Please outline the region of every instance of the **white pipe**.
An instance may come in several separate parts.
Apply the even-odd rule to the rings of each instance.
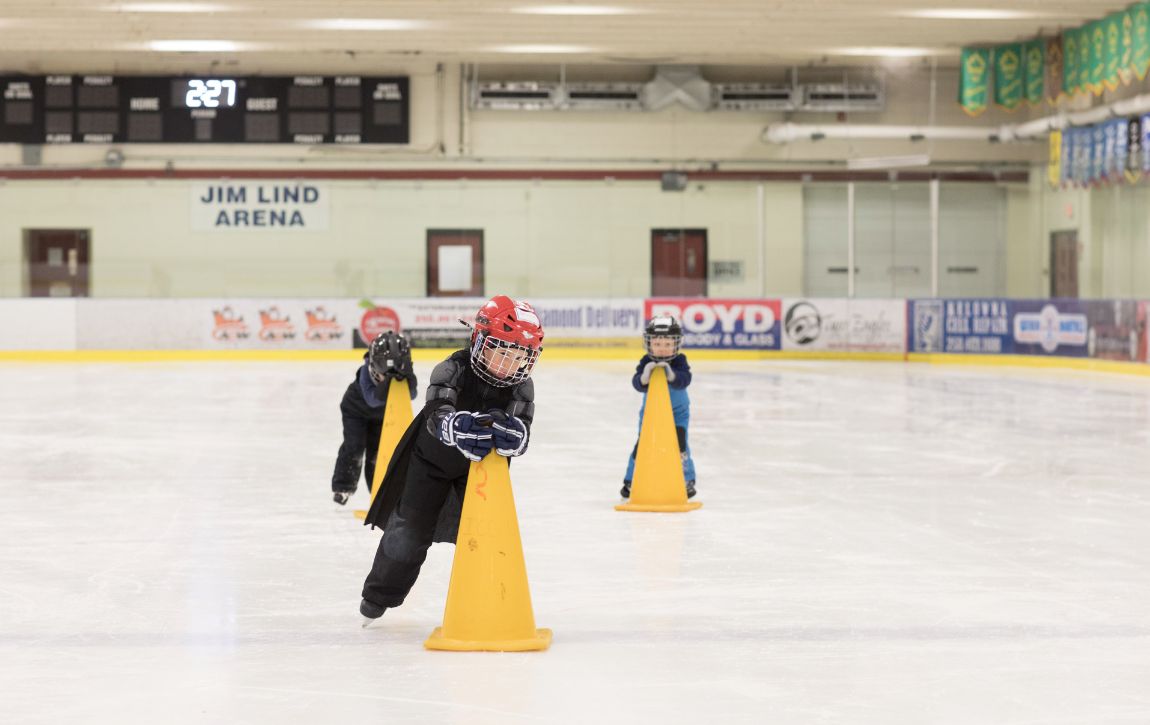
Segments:
[[[757,223],[756,230],[758,253],[758,273],[761,293],[765,298],[767,295],[765,273],[765,208],[764,187],[762,183],[757,184]]]
[[[940,180],[936,178],[930,181],[930,214],[931,236],[931,297],[935,298],[939,297],[939,230]]]
[[[855,294],[855,216],[854,212],[855,206],[855,183],[850,181],[847,185],[847,220],[848,228],[847,232],[848,256],[847,262],[848,298],[854,298]]]
[[[789,123],[771,124],[763,132],[761,138],[767,143],[784,144],[799,140],[821,140],[827,138],[852,139],[891,139],[898,140],[941,139],[988,140],[999,131],[995,128],[962,127],[956,126],[903,126],[852,124],[797,124]]]
[[[820,140],[826,138],[861,140],[923,140],[927,139],[946,140],[977,140],[1009,142],[1042,136],[1056,129],[1094,124],[1112,118],[1150,112],[1150,94],[1143,94],[1084,111],[1056,114],[1022,123],[980,127],[958,126],[902,126],[869,124],[801,124],[789,123],[771,124],[764,129],[760,139],[767,143],[785,144],[800,140]]]

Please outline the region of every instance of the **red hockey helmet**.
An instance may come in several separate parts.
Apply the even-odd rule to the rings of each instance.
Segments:
[[[482,379],[493,386],[504,387],[515,385],[527,380],[542,349],[544,333],[538,316],[530,304],[516,301],[504,295],[497,295],[483,305],[476,314],[472,330],[470,355],[472,369]]]

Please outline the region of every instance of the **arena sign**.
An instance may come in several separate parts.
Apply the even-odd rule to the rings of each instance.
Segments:
[[[324,184],[267,181],[258,182],[192,183],[190,195],[192,229],[196,231],[323,231],[329,227],[329,191]]]

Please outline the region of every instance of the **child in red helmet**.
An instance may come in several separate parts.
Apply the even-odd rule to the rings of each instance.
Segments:
[[[480,460],[491,451],[507,457],[521,456],[527,449],[534,412],[534,392],[530,374],[542,349],[543,331],[538,316],[530,305],[499,294],[482,306],[475,316],[469,348],[457,351],[435,367],[431,375],[425,407],[415,418],[398,445],[365,522],[384,530],[372,567],[364,585],[360,611],[367,619],[379,618],[387,608],[400,606],[413,586],[430,545],[435,541],[455,543],[470,462]]]

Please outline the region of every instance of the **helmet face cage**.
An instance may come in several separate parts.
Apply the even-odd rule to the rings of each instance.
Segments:
[[[644,333],[644,343],[647,354],[655,361],[670,361],[679,354],[682,341],[682,334],[657,333]],[[672,340],[674,344],[673,351],[669,354],[657,355],[652,351],[651,342],[656,339]]]
[[[400,367],[400,363],[410,355],[409,347],[405,338],[401,335],[388,331],[377,336],[371,345],[368,360],[368,370],[371,378],[378,386],[384,379],[385,373]]]
[[[479,332],[475,336],[470,353],[472,368],[476,375],[489,384],[496,387],[507,387],[519,384],[527,380],[539,355],[539,350],[494,338],[490,335]]]
[[[646,325],[644,336],[644,345],[647,353],[654,361],[669,361],[679,354],[682,342],[682,329],[676,318],[669,316],[652,318]],[[673,350],[668,354],[655,354],[652,350],[652,341],[657,339],[669,340],[673,341]]]

